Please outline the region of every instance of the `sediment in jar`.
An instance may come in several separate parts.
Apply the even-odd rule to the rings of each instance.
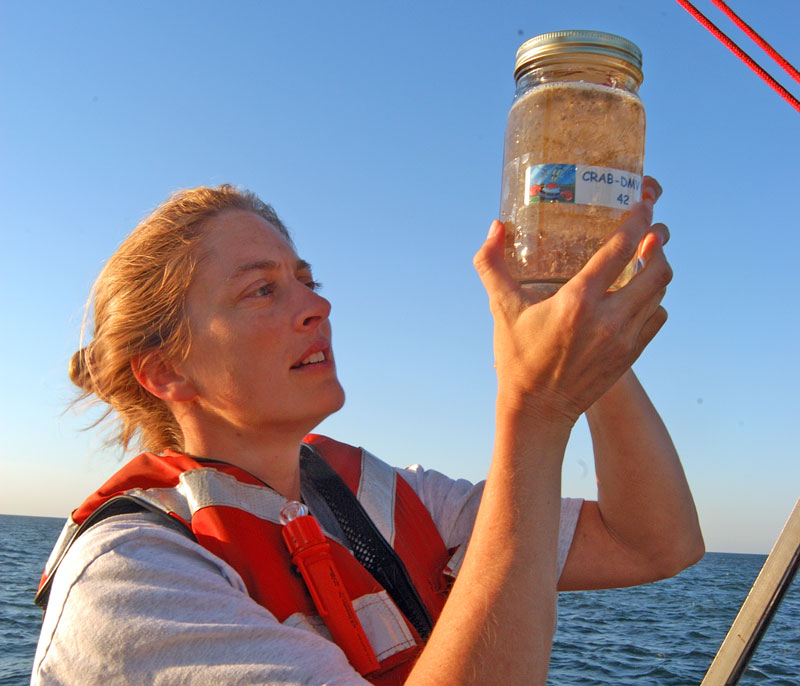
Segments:
[[[625,215],[623,210],[596,205],[548,202],[525,205],[527,167],[543,164],[582,164],[621,170],[641,175],[643,162],[645,121],[644,109],[638,97],[623,90],[580,82],[557,82],[533,87],[515,102],[509,114],[506,135],[500,218],[506,223],[506,257],[517,280],[523,283],[538,282],[564,283],[579,270],[616,228]],[[632,272],[628,269],[617,284],[626,282]]]

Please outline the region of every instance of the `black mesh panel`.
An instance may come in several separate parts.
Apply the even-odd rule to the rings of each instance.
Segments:
[[[352,492],[334,470],[309,446],[303,445],[303,467],[317,491],[325,500],[341,526],[356,558],[369,573],[381,584],[423,639],[427,639],[432,629],[432,621],[413,584],[403,563],[376,527]]]

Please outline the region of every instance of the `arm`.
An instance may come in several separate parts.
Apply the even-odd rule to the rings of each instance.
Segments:
[[[503,407],[498,402],[497,419],[498,426],[494,456],[465,559],[449,598],[425,649],[406,684],[479,684],[544,683],[549,659],[555,604],[557,530],[560,505],[560,466],[569,431],[559,425],[535,432],[529,430],[530,423],[515,409]],[[531,538],[534,529],[540,534]]]
[[[395,470],[414,490],[428,510],[442,538],[446,548],[457,550],[447,563],[447,575],[455,578],[458,574],[473,528],[486,480],[474,484],[463,479],[454,480],[434,470],[427,470],[418,465]],[[560,505],[557,557],[557,575],[560,576],[564,568],[584,500],[580,498],[562,498]]]
[[[505,266],[503,225],[496,221],[474,262],[488,293],[495,326],[494,344],[498,383],[495,447],[489,474],[464,563],[441,616],[406,684],[472,684],[545,683],[551,643],[556,591],[556,533],[558,527],[561,465],[568,436],[576,419],[610,389],[624,373],[667,319],[660,302],[671,274],[661,248],[663,240],[658,227],[651,227],[654,185],[648,181],[649,198],[633,208],[629,218],[580,273],[551,298],[536,304],[511,278]],[[607,290],[642,243],[648,267],[627,286],[611,294]]]
[[[586,412],[593,441],[598,482],[598,502],[584,504],[571,551],[560,584],[560,590],[614,587],[643,583],[673,575],[702,557],[704,546],[692,497],[676,451],[665,426],[633,372],[629,371]]]
[[[324,683],[339,686],[360,686],[368,683],[352,669],[339,647],[316,633],[284,625],[249,597],[243,581],[234,569],[184,535],[163,525],[160,519],[146,514],[114,516],[93,527],[73,545],[55,578],[33,666],[32,684],[156,683],[161,684],[224,684],[228,686],[258,684],[301,684]]]

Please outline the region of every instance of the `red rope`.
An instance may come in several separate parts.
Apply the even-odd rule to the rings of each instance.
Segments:
[[[725,34],[709,20],[687,0],[676,0],[679,4],[691,14],[710,32],[744,62],[794,108],[800,113],[800,102],[773,78]]]
[[[776,62],[796,81],[800,84],[800,72],[796,69],[784,58],[764,39],[750,26],[743,20],[722,0],[711,0],[718,8],[726,14],[729,18]]]

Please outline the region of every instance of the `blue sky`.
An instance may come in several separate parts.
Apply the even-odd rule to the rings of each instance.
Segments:
[[[492,367],[491,320],[471,259],[498,211],[503,132],[513,89],[514,55],[520,42],[539,33],[567,28],[605,29],[635,41],[643,50],[645,80],[641,93],[648,114],[646,169],[666,188],[655,215],[673,231],[667,252],[676,274],[665,301],[670,321],[635,366],[678,444],[697,503],[709,550],[767,553],[800,493],[797,283],[800,116],[671,0],[548,3],[514,2],[296,2],[5,2],[0,7],[0,215],[5,326],[0,407],[0,512],[64,516],[119,465],[119,451],[104,448],[102,433],[79,431],[97,415],[66,410],[75,393],[66,376],[67,360],[78,346],[83,304],[103,261],[145,214],[179,187],[230,182],[250,188],[277,207],[333,304],[334,344],[348,403],[320,431],[359,444],[394,464],[420,463],[455,476],[482,479],[491,453],[495,381]],[[737,1],[729,3],[796,66],[800,63],[800,4],[791,0]],[[577,426],[564,465],[564,494],[593,497],[595,486],[587,429]],[[800,89],[738,32],[734,36],[796,95]],[[696,3],[729,31],[733,27],[707,0]]]

